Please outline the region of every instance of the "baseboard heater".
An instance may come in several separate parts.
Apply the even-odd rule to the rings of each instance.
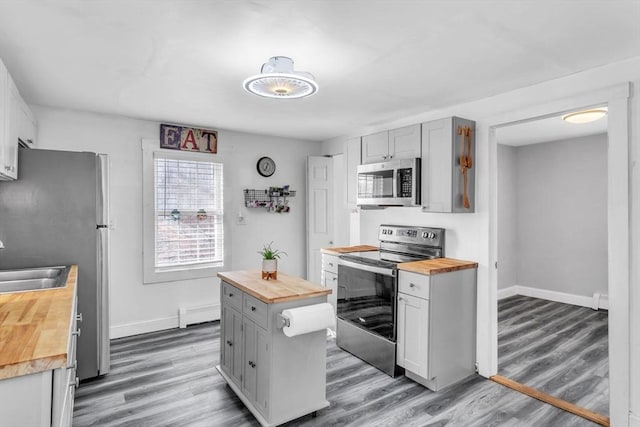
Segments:
[[[180,328],[186,328],[188,325],[212,321],[220,319],[221,312],[219,304],[211,304],[213,305],[208,305],[193,307],[179,307],[178,319]]]

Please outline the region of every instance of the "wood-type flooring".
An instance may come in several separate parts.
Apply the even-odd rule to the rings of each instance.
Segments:
[[[216,371],[214,366],[219,363],[219,322],[213,322],[188,327],[113,340],[111,345],[112,371],[105,377],[82,384],[77,391],[73,423],[74,427],[91,426],[134,426],[138,427],[185,426],[260,426]],[[403,377],[393,379],[336,346],[334,339],[327,339],[327,398],[332,406],[318,412],[315,418],[309,415],[290,422],[286,426],[423,426],[445,427],[532,426],[554,427],[591,426],[595,424],[524,395],[476,375],[471,376],[459,383],[435,393]],[[502,309],[517,311],[509,299],[507,304],[500,303],[500,315],[505,314],[513,326],[516,322]],[[570,371],[574,364],[558,359],[559,372]],[[578,326],[583,320],[579,316],[573,319]],[[525,333],[516,329],[514,334]],[[567,330],[566,339],[571,339]]]
[[[518,382],[603,415],[609,416],[608,349],[608,311],[604,310],[597,311],[587,308],[518,295],[504,299],[499,302],[498,368],[499,374]]]

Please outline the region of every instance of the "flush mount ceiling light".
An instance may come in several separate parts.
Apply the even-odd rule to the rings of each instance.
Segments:
[[[592,109],[570,113],[562,116],[562,119],[570,123],[579,124],[589,123],[600,119],[607,114],[607,108],[598,108],[596,109]]]
[[[301,98],[313,95],[318,91],[318,85],[315,81],[313,75],[307,72],[294,71],[294,63],[291,58],[282,56],[270,57],[269,61],[262,65],[261,74],[250,77],[244,81],[243,86],[247,91],[256,95],[272,98],[283,98],[290,99]]]

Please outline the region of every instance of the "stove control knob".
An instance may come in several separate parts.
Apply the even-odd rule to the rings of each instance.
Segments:
[[[428,234],[427,232],[423,232],[422,234],[422,238],[428,238]]]

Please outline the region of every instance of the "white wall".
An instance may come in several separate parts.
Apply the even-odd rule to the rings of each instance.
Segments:
[[[600,134],[587,137],[524,146],[516,148],[517,192],[517,285],[590,297],[594,293],[607,294],[607,136]]]
[[[518,178],[516,162],[516,147],[499,144],[498,149],[498,252],[498,288],[503,289],[518,285],[517,270],[519,254],[517,250],[517,213],[518,207],[516,199],[518,184]]]
[[[448,228],[447,255],[478,261],[478,331],[477,338],[479,373],[488,374],[495,368],[492,361],[497,359],[494,347],[491,320],[496,311],[495,292],[491,287],[493,262],[490,245],[492,232],[489,213],[490,202],[491,169],[496,165],[489,165],[490,153],[490,127],[511,120],[518,120],[520,111],[535,108],[545,115],[554,111],[541,112],[546,108],[561,104],[563,99],[579,96],[618,84],[629,82],[633,83],[629,106],[630,110],[629,121],[629,192],[631,233],[630,274],[630,326],[631,336],[629,340],[631,365],[630,392],[630,409],[636,418],[640,417],[640,329],[634,326],[640,324],[640,224],[640,177],[636,165],[640,143],[640,56],[491,97],[420,114],[392,122],[354,129],[352,133],[324,142],[322,150],[334,149],[335,144],[348,138],[455,115],[476,120],[476,158],[474,162],[476,169],[476,213],[452,215],[446,214],[422,214],[415,209],[389,209],[379,212],[361,212],[362,222],[362,243],[371,243],[373,229],[383,222],[426,224]]]
[[[193,307],[219,304],[219,280],[214,278],[144,285],[142,271],[142,161],[141,138],[158,138],[159,123],[128,118],[70,111],[34,106],[34,112],[38,121],[38,148],[78,151],[90,151],[110,154],[111,168],[111,215],[115,226],[111,233],[111,255],[110,320],[112,337],[122,336],[178,326],[177,314],[179,307]],[[231,180],[231,194],[224,194],[227,213],[227,242],[231,255],[231,263],[221,270],[248,269],[260,269],[260,257],[256,252],[266,243],[274,241],[274,245],[288,253],[279,264],[279,270],[302,277],[306,274],[305,193],[305,157],[320,152],[320,144],[304,141],[219,130],[219,152],[225,159],[225,180]],[[291,203],[291,212],[287,214],[268,213],[263,209],[246,209],[243,204],[242,188],[263,188],[290,184],[298,193]],[[275,174],[269,178],[260,177],[256,171],[256,162],[263,154],[275,159],[277,167]],[[246,225],[236,225],[235,217],[240,210],[246,218]]]

